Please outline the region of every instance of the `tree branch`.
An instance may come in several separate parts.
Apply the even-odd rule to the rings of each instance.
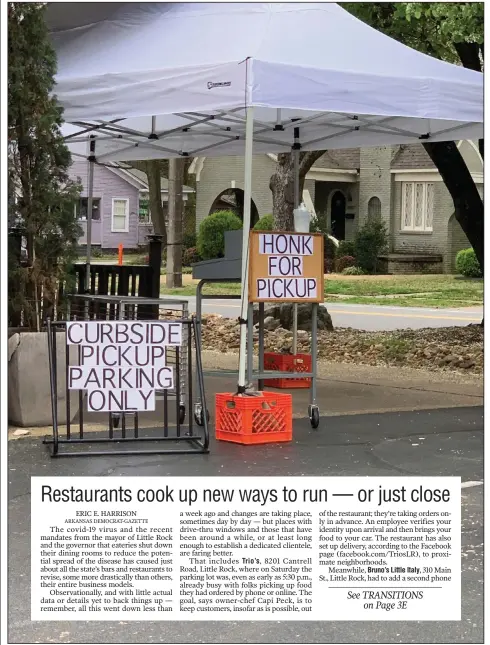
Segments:
[[[317,160],[325,154],[325,149],[320,151],[314,151],[304,152],[300,154],[300,161],[299,170],[300,176],[305,176],[310,169]]]
[[[484,269],[484,214],[483,203],[477,188],[469,170],[455,142],[427,142],[422,145],[438,170],[453,200],[455,209],[455,216],[474,250],[482,270]]]
[[[464,67],[476,71],[481,72],[480,47],[478,43],[459,42],[454,44],[455,49]]]

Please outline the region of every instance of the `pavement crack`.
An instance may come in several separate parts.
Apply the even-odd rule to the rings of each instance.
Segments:
[[[393,436],[388,436],[383,439],[385,440],[394,441],[403,439],[407,439],[413,437],[420,437],[422,433],[428,436],[433,437],[456,434],[461,434],[473,432],[477,432],[479,433],[483,432],[483,426],[481,429],[475,428],[476,429],[447,430],[437,431],[433,432],[421,431],[420,430],[416,432]]]
[[[371,457],[374,462],[392,471],[405,475],[412,475],[415,474],[411,471],[394,465],[375,454],[374,449],[380,444],[371,444],[368,453]]]

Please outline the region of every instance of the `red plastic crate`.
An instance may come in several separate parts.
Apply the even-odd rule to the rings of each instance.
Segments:
[[[311,372],[312,366],[312,359],[310,354],[291,354],[267,353],[264,353],[264,371],[269,370],[287,372]],[[300,377],[285,379],[277,378],[264,380],[264,385],[270,387],[282,389],[291,389],[310,388],[311,384],[311,377],[302,378]]]
[[[249,445],[284,442],[292,441],[292,395],[279,393],[262,392],[257,396],[241,396],[231,393],[216,394],[215,427],[215,435],[217,440]]]

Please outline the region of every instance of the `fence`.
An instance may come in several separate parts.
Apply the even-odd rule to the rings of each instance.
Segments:
[[[26,327],[26,307],[30,306],[36,311],[42,327],[49,316],[51,321],[62,320],[66,314],[65,306],[67,293],[89,294],[93,295],[134,296],[149,298],[158,298],[160,293],[160,272],[162,256],[161,236],[149,236],[149,248],[148,265],[123,266],[102,264],[90,264],[90,273],[88,283],[86,279],[86,264],[74,264],[72,275],[64,282],[58,284],[56,294],[48,296],[39,287],[36,302],[31,302],[23,292],[18,280],[9,280],[9,306],[8,327]],[[9,232],[9,261],[12,268],[26,266],[21,256],[21,243],[23,232],[12,228]],[[147,308],[140,311],[144,317],[156,317],[156,310]],[[74,285],[69,284],[74,279]]]

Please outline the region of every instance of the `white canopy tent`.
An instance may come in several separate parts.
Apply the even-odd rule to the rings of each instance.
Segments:
[[[483,74],[436,60],[409,48],[372,29],[335,4],[321,3],[215,3],[51,3],[48,7],[48,20],[58,58],[57,93],[67,124],[65,133],[73,155],[87,157],[87,142],[91,140],[91,161],[105,162],[206,155],[245,155],[242,290],[242,319],[246,318],[248,291],[248,234],[250,219],[252,153],[291,151],[295,128],[299,128],[302,151],[476,138],[483,137]],[[245,389],[246,326],[241,324],[239,392]]]

